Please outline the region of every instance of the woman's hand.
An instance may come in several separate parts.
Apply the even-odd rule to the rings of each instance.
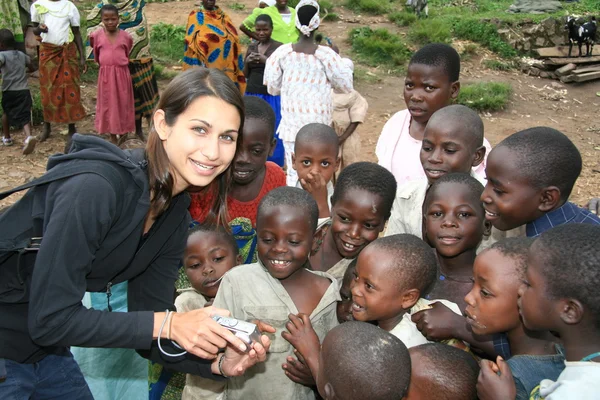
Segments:
[[[171,324],[171,339],[175,341],[188,352],[205,359],[214,359],[217,355],[220,349],[228,347],[234,347],[243,353],[247,350],[247,345],[228,330],[220,325],[211,318],[215,315],[227,317],[231,315],[228,310],[220,309],[211,306],[211,307],[204,308],[183,313],[173,313]],[[167,329],[163,329],[163,339],[165,336]]]
[[[229,377],[240,376],[244,374],[247,369],[259,362],[264,362],[266,358],[268,350],[271,344],[270,339],[265,335],[261,335],[261,343],[256,342],[252,344],[252,347],[248,353],[246,353],[233,346],[228,346],[221,357],[224,357],[221,367],[224,374]],[[217,358],[211,366],[212,373],[220,373],[218,366],[219,357]]]

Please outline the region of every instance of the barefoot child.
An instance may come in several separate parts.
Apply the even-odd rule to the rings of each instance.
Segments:
[[[425,233],[428,241],[435,249],[440,269],[439,277],[435,285],[429,294],[430,298],[445,299],[457,304],[463,312],[465,308],[464,296],[471,290],[473,283],[473,265],[478,247],[484,234],[484,211],[480,199],[483,189],[483,185],[470,175],[462,173],[450,173],[437,180],[428,191],[423,208],[425,220]]]
[[[285,186],[285,172],[274,163],[267,161],[267,157],[272,154],[275,143],[274,133],[275,119],[275,114],[267,102],[257,97],[244,96],[245,116],[241,142],[238,146],[236,155],[233,161],[233,177],[227,198],[228,222],[238,243],[244,263],[251,263],[256,261],[256,216],[259,203],[268,192],[277,187]],[[192,200],[189,210],[193,219],[202,223],[208,219],[214,220],[216,216],[209,214],[210,209],[216,195],[215,192],[192,193]]]
[[[528,251],[526,279],[519,289],[518,309],[526,330],[553,331],[561,338],[565,351],[565,368],[556,381],[545,379],[531,393],[531,399],[542,398],[546,400],[590,400],[598,398],[598,382],[600,378],[600,328],[600,299],[598,295],[598,283],[600,279],[600,247],[597,239],[600,235],[600,227],[586,224],[568,224],[551,229],[541,234]],[[478,385],[478,393],[481,400],[515,398],[516,391],[510,369],[505,361],[499,358],[496,365],[490,362],[483,363]]]
[[[324,340],[320,358],[317,381],[320,395],[327,400],[348,399],[397,400],[405,397],[411,378],[411,360],[405,345],[395,337],[372,325],[360,322],[348,322],[337,327],[330,331]]]
[[[411,361],[411,373],[410,384],[406,400],[437,399],[441,398],[455,400],[477,400],[476,384],[479,371],[479,366],[471,354],[457,348],[440,343],[427,343],[409,349]]]
[[[177,312],[185,312],[211,306],[224,274],[235,266],[240,264],[241,260],[238,254],[237,244],[233,236],[220,227],[205,225],[197,225],[190,230],[184,255],[183,262],[186,274],[192,288],[181,290],[175,301]],[[181,400],[195,399],[199,397],[206,399],[217,399],[224,383],[199,377],[191,374],[187,374]]]
[[[112,143],[117,144],[117,137],[136,130],[135,121],[135,107],[133,89],[129,67],[129,61],[128,57],[133,45],[133,40],[130,34],[123,30],[119,29],[119,17],[118,10],[113,4],[104,4],[101,9],[101,19],[104,27],[93,32],[90,36],[90,44],[93,50],[95,60],[99,65],[98,85],[96,106],[95,129],[100,134],[108,134]]]
[[[31,133],[31,118],[32,100],[27,81],[26,68],[30,71],[33,70],[29,56],[15,49],[16,43],[13,33],[7,29],[0,29],[0,71],[2,75],[2,125],[3,133],[2,144],[10,147],[13,143],[10,133],[10,126],[22,127],[26,137],[22,153],[27,156],[34,150],[37,140]]]
[[[367,162],[359,162],[349,166],[341,173],[332,197],[332,220],[322,228],[319,233],[321,243],[312,251],[310,260],[313,270],[326,271],[337,279],[341,281],[349,263],[370,243],[376,239],[382,231],[389,216],[396,191],[396,185],[393,175],[382,167],[376,164]]]
[[[34,33],[42,38],[39,50],[39,72],[41,99],[44,117],[44,129],[40,140],[45,141],[51,134],[51,123],[67,123],[69,137],[64,151],[69,150],[71,137],[76,131],[75,122],[82,120],[86,114],[80,100],[80,68],[83,73],[87,70],[82,39],[80,33],[80,15],[75,5],[69,0],[37,0],[31,7],[31,17],[34,27]],[[57,69],[64,73],[57,74]]]
[[[486,152],[484,145],[484,125],[478,114],[470,108],[460,105],[451,105],[438,110],[431,116],[423,134],[423,141],[420,150],[420,164],[425,176],[399,186],[389,222],[385,234],[409,233],[424,239],[423,230],[423,204],[428,188],[438,179],[447,173],[458,172],[470,174],[484,184],[483,178],[473,172],[474,168],[479,166],[484,160]]]
[[[358,257],[352,291],[352,311],[354,319],[359,321],[376,322],[379,327],[399,338],[408,348],[430,342],[421,333],[415,323],[411,321],[411,314],[428,307],[431,302],[424,298],[436,279],[438,271],[435,255],[424,241],[412,235],[400,234],[377,239],[366,247]],[[437,300],[459,315],[460,311],[456,304],[443,300]]]
[[[460,90],[459,76],[460,72],[460,56],[453,48],[446,44],[434,43],[425,46],[415,53],[410,60],[404,86],[404,98],[407,108],[397,113],[386,123],[378,140],[376,150],[379,164],[393,173],[399,186],[407,182],[421,178],[426,175],[419,162],[419,152],[421,148],[425,129],[431,116],[440,109],[449,105],[453,100],[457,98]],[[480,176],[484,176],[485,161],[477,164],[475,170]],[[484,144],[488,151],[492,148],[485,139]]]
[[[272,341],[267,362],[257,368],[250,368],[243,377],[229,378],[225,390],[227,400],[244,399],[315,399],[311,388],[297,384],[288,379],[281,368],[287,357],[292,355],[293,348],[281,335],[290,315],[303,314],[310,317],[318,336],[321,340],[328,331],[338,324],[335,313],[336,303],[339,299],[339,288],[335,279],[328,274],[307,270],[309,256],[318,218],[318,206],[308,192],[295,188],[285,187],[275,189],[265,196],[259,206],[257,221],[258,249],[259,262],[234,268],[224,276],[213,306],[228,309],[233,317],[244,320],[260,319],[277,329]]]
[[[564,356],[562,347],[555,343],[557,339],[547,331],[530,331],[523,325],[517,303],[519,289],[525,279],[525,273],[528,251],[532,240],[527,238],[510,238],[499,241],[478,255],[473,269],[474,283],[472,290],[464,297],[468,305],[466,311],[467,320],[476,335],[490,335],[505,332],[513,355],[507,360],[515,381],[517,391],[516,400],[528,400],[531,392],[543,378],[556,380],[564,368]]]
[[[292,158],[292,166],[298,176],[296,187],[300,187],[309,192],[318,204],[320,223],[330,216],[331,200],[334,190],[332,179],[339,166],[340,160],[338,156],[339,147],[338,138],[331,126],[319,123],[311,123],[301,128],[297,135]]]
[[[534,127],[516,133],[503,140],[490,154],[486,171],[488,182],[481,197],[486,213],[486,219],[496,228],[502,231],[524,228],[527,237],[536,237],[548,229],[564,224],[573,223],[600,224],[600,218],[587,210],[579,207],[567,200],[582,169],[582,158],[577,148],[567,136],[557,130],[546,127]]]

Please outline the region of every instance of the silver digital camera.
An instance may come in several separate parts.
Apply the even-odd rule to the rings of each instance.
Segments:
[[[224,317],[216,315],[211,318],[219,324],[233,333],[237,337],[250,346],[254,342],[260,342],[260,338],[261,334],[256,324],[228,317]]]

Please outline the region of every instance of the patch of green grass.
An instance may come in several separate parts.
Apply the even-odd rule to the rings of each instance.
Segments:
[[[240,44],[243,46],[249,46],[247,45],[251,44],[251,39],[247,36],[244,34],[239,36],[240,40]]]
[[[161,23],[152,26],[150,37],[153,58],[165,64],[174,64],[179,62],[183,56],[184,50],[185,27],[184,26]]]
[[[380,83],[383,80],[378,76],[370,72],[364,68],[356,67],[354,71],[354,80],[358,82],[364,82],[370,84]]]
[[[404,66],[410,57],[411,53],[399,36],[391,33],[385,29],[381,29],[373,30],[367,26],[360,28],[356,28],[350,31],[349,36],[353,51],[357,54],[359,60],[371,66],[375,66],[384,65],[396,69]]]
[[[242,3],[239,3],[235,2],[233,3],[228,5],[228,7],[234,10],[241,11],[245,9],[246,7],[246,5]]]
[[[513,62],[509,61],[505,62],[506,61],[494,60],[484,60],[483,62],[484,66],[490,69],[500,71],[506,71],[511,70],[515,68],[515,64]]]
[[[321,0],[320,2],[319,0],[320,11],[321,15],[324,15],[332,11],[335,7],[334,3],[328,0]]]
[[[427,20],[421,20],[411,26],[407,37],[414,43],[420,45],[425,45],[431,43],[450,43],[452,39],[451,26],[446,21],[434,19]]]
[[[389,20],[399,26],[404,26],[402,27],[408,26],[414,23],[418,19],[414,13],[407,11],[396,11],[398,12],[393,12],[388,15]]]
[[[481,44],[503,57],[508,58],[516,57],[517,51],[501,38],[497,31],[497,28],[494,24],[474,18],[468,19],[462,18],[455,21],[453,28],[454,35],[459,38],[473,41]]]
[[[457,101],[458,103],[469,107],[478,111],[496,111],[504,109],[508,103],[512,93],[512,88],[508,83],[492,82],[482,83],[466,84],[462,86]]]
[[[98,80],[98,77],[99,67],[97,63],[88,61],[87,64],[87,69],[86,73],[82,74],[81,77],[81,81],[84,83],[89,83],[96,84]]]
[[[288,7],[296,8],[296,7],[300,1],[301,0],[288,0],[288,4],[287,2]]]
[[[339,19],[339,15],[336,13],[326,13],[322,18],[323,21],[338,21]]]
[[[155,75],[157,80],[170,80],[177,76],[179,72],[171,70],[162,65],[158,64],[154,64]]]
[[[390,9],[390,0],[346,0],[346,6],[352,9],[357,12],[362,12],[370,14],[383,14],[387,13]]]

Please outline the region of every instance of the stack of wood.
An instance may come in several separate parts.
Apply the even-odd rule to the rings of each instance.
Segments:
[[[568,46],[556,46],[558,47],[542,48],[535,50],[541,59],[531,64],[526,68],[527,72],[533,75],[547,78],[558,79],[562,82],[566,83],[573,82],[583,82],[596,79],[600,79],[600,55],[595,55],[588,57],[572,57],[578,54],[578,49],[575,45],[572,50],[572,56],[568,58]],[[585,53],[585,45],[583,50]]]

